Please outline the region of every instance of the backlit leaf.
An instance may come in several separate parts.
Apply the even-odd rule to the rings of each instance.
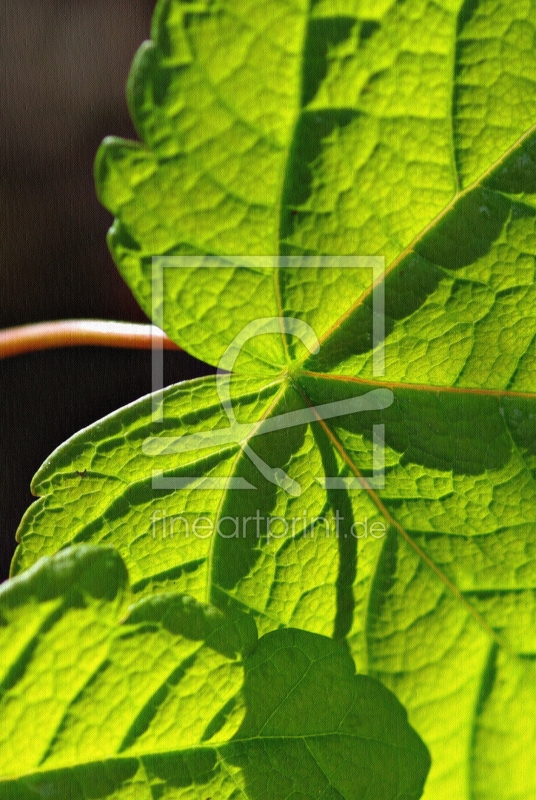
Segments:
[[[349,653],[329,639],[297,630],[282,630],[267,635],[257,643],[254,623],[249,616],[230,622],[220,612],[184,596],[160,595],[130,606],[126,570],[115,550],[86,547],[73,548],[38,563],[32,570],[0,589],[0,795],[4,800],[112,798],[194,800],[204,797],[262,800],[293,795],[304,800],[321,797],[350,800],[418,800],[430,761],[425,747],[408,724],[404,709],[380,683],[366,676],[357,676]]]
[[[225,608],[251,611],[262,634],[285,624],[347,640],[358,669],[379,678],[397,694],[433,755],[425,800],[531,800],[534,794],[536,609],[536,289],[533,278],[536,243],[536,4],[529,1],[317,0],[313,3],[250,0],[158,3],[151,42],[139,50],[129,83],[129,102],[142,144],[109,139],[97,155],[97,182],[101,200],[116,216],[109,240],[115,259],[143,308],[191,353],[217,366],[244,329],[252,333],[235,364],[227,403],[221,376],[167,389],[160,422],[148,398],[80,433],[56,452],[35,477],[34,491],[42,496],[22,522],[15,572],[72,541],[108,542],[120,548],[139,593],[175,588]],[[374,261],[362,269],[345,256],[384,256],[385,341],[375,338]],[[371,477],[378,450],[385,459],[385,483]],[[297,318],[310,327],[316,339],[288,326]],[[154,262],[153,256],[191,256],[188,262]],[[287,319],[274,334],[258,320]],[[385,371],[376,368],[384,345]]]

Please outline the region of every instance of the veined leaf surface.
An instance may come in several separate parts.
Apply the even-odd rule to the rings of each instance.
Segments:
[[[199,604],[187,596],[159,595],[128,608],[129,594],[125,566],[113,549],[81,546],[40,561],[35,568],[0,590],[1,687],[0,794],[6,800],[45,797],[55,800],[92,798],[193,800],[207,796],[261,800],[292,795],[312,799],[378,800],[419,799],[430,758],[395,697],[374,679],[356,674],[352,659],[341,646],[324,637],[297,630],[273,631],[257,643],[255,625],[249,616],[229,621],[216,609]]]
[[[359,671],[368,671],[395,691],[433,755],[425,800],[527,800],[534,795],[536,607],[535,525],[536,521],[536,327],[534,271],[536,195],[536,5],[531,2],[453,2],[340,0],[308,2],[176,2],[158,4],[151,43],[141,48],[129,81],[129,101],[142,144],[110,139],[98,153],[97,179],[101,200],[117,217],[109,239],[116,261],[139,301],[185,349],[215,365],[240,332],[260,318],[300,319],[313,328],[321,349],[304,348],[288,329],[250,339],[231,383],[233,414],[248,429],[244,440],[229,441],[230,419],[215,377],[166,390],[162,423],[152,422],[152,400],[141,401],[78,435],[56,452],[35,477],[34,492],[43,495],[23,520],[15,571],[71,541],[111,542],[120,548],[139,592],[172,586],[201,600],[252,611],[261,632],[288,625],[347,639]],[[371,330],[374,318],[371,270],[346,270],[334,256],[385,256],[385,375],[375,375]],[[154,255],[197,257],[191,269],[169,270],[155,303]],[[385,486],[376,488],[372,481],[374,425],[384,425]],[[371,392],[380,392],[370,410],[325,417],[325,407],[335,403],[366,404]],[[174,446],[174,440],[216,430],[211,446],[194,452]],[[153,489],[153,472],[175,481],[174,488]],[[271,423],[284,413],[297,423],[285,430]],[[266,267],[250,261],[259,255],[273,258]]]

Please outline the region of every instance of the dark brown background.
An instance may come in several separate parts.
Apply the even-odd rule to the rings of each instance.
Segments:
[[[95,152],[104,135],[113,134],[135,138],[126,107],[124,88],[131,60],[139,44],[149,36],[154,0],[3,0],[0,27],[0,280],[0,327],[45,320],[86,317],[142,321],[146,320],[119,276],[106,247],[105,236],[112,218],[96,201],[92,171]],[[0,362],[1,443],[0,458],[0,578],[6,576],[14,546],[14,534],[22,514],[32,499],[29,489],[30,478],[53,449],[78,429],[150,391],[150,353],[91,348],[76,348],[30,354]],[[165,354],[166,382],[170,383],[209,371],[184,354]]]

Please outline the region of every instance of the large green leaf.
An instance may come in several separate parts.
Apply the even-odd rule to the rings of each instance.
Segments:
[[[144,308],[186,349],[217,365],[244,328],[256,335],[246,342],[232,382],[213,377],[165,391],[162,422],[153,421],[153,400],[144,400],[82,432],[55,453],[35,477],[33,490],[42,496],[22,522],[15,572],[71,541],[113,542],[128,563],[138,593],[174,588],[223,607],[250,610],[262,633],[287,624],[347,640],[359,670],[378,677],[397,694],[433,755],[425,800],[528,800],[534,796],[536,605],[535,525],[536,521],[536,333],[534,255],[536,244],[536,4],[529,2],[318,0],[314,3],[249,0],[189,2],[160,2],[150,43],[141,48],[129,82],[129,105],[144,145],[111,139],[98,153],[97,180],[101,198],[116,218],[109,240],[118,265]],[[385,256],[385,375],[375,370],[373,271],[323,256]],[[385,485],[371,481],[375,424],[384,426]],[[161,265],[162,286],[153,255],[190,256],[177,270]],[[284,319],[275,335],[255,320]],[[310,328],[289,325],[297,317]]]
[[[128,608],[129,594],[125,566],[113,549],[81,546],[41,561],[29,572],[0,589],[0,795],[4,800],[97,798],[193,800],[203,797],[263,800],[293,796],[313,800],[320,796],[336,800],[418,800],[430,762],[426,748],[407,722],[406,713],[392,694],[368,676],[356,676],[352,659],[341,646],[324,637],[289,629],[270,633],[257,643],[254,623],[249,616],[232,623],[214,609],[179,595],[158,595]]]

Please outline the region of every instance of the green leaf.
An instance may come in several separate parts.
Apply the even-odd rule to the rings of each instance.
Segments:
[[[255,334],[244,346],[229,387],[220,376],[170,388],[163,394],[163,421],[152,415],[162,398],[145,399],[80,433],[55,453],[37,474],[32,490],[41,496],[22,522],[15,572],[70,542],[110,542],[120,549],[140,594],[173,588],[222,607],[252,612],[262,634],[286,624],[347,641],[358,669],[379,678],[397,694],[433,755],[425,800],[531,800],[536,790],[532,758],[535,743],[536,567],[534,536],[536,521],[536,330],[534,268],[536,221],[536,6],[530,3],[337,0],[293,3],[219,0],[158,3],[151,42],[138,53],[129,83],[129,105],[143,145],[110,139],[99,152],[96,171],[100,198],[116,217],[109,239],[115,259],[143,308],[191,353],[217,365],[244,328]],[[385,256],[385,341],[374,345],[373,261],[364,270],[335,256]],[[369,480],[374,464],[374,426],[384,426],[385,485]],[[178,270],[171,261],[153,264],[153,255],[193,257]],[[284,327],[296,318],[310,326],[321,348],[296,328]],[[268,332],[258,320],[282,319],[279,333]],[[374,368],[384,344],[385,375]]]
[[[406,713],[391,693],[368,676],[356,676],[353,661],[344,649],[326,638],[291,629],[273,632],[256,643],[255,625],[249,616],[229,621],[219,612],[186,596],[162,595],[142,601],[128,609],[129,594],[125,566],[113,549],[81,546],[43,560],[23,576],[7,583],[0,591],[0,716],[0,795],[6,800],[85,798],[190,798],[207,797],[267,800],[277,797],[389,800],[420,798],[429,763],[428,751],[407,722]]]

